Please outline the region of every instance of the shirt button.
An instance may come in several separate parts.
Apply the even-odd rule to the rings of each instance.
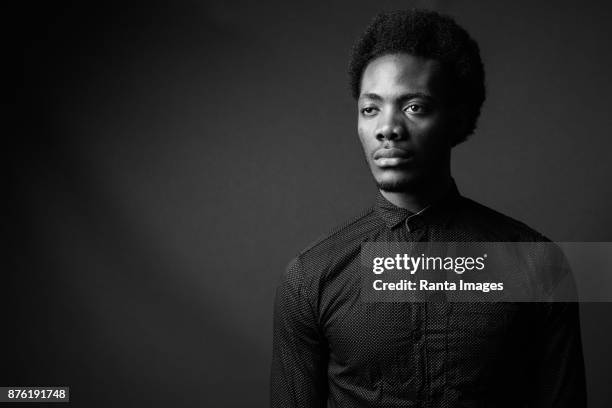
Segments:
[[[413,336],[414,340],[418,341],[422,339],[423,335],[423,333],[421,329],[415,329],[413,332]]]

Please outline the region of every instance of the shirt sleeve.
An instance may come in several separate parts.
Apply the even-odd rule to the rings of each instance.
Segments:
[[[285,272],[277,289],[274,307],[273,336],[273,349],[271,373],[271,406],[275,408],[314,407],[325,407],[327,399],[327,347],[320,329],[313,304],[309,301],[300,260],[298,258],[290,264]]]
[[[537,345],[535,358],[537,362],[536,369],[533,374],[537,376],[534,386],[533,400],[530,407],[586,407],[586,385],[579,316],[579,300],[573,275],[568,261],[560,247],[551,243],[544,243],[544,257],[539,261],[543,287],[543,301],[540,305],[539,312],[540,319],[537,320]]]
[[[566,407],[581,408],[587,406],[584,364],[580,331],[578,302],[550,303],[544,304],[544,320],[542,324],[538,352],[538,360],[534,393],[530,407]]]

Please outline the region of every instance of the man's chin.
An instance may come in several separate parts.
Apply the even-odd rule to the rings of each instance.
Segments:
[[[406,178],[394,178],[382,180],[376,180],[377,187],[382,191],[391,192],[404,192],[412,190],[416,187],[416,180],[412,178],[404,177]]]
[[[419,189],[419,186],[424,182],[424,174],[418,169],[412,166],[408,168],[373,169],[372,174],[379,189],[388,192],[408,192]]]

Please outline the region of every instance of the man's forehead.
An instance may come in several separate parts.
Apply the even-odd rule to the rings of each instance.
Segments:
[[[441,73],[441,67],[438,61],[402,53],[385,55],[375,59],[368,64],[362,76],[361,83],[361,95],[372,94],[382,95],[386,94],[407,93],[405,92],[427,94],[436,92],[436,84]]]

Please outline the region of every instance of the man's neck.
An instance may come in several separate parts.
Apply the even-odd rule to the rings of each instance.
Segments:
[[[407,209],[415,213],[421,211],[430,205],[442,198],[449,190],[453,183],[452,178],[449,173],[448,175],[439,179],[424,184],[419,188],[398,192],[392,192],[380,190],[383,197],[396,206]]]

